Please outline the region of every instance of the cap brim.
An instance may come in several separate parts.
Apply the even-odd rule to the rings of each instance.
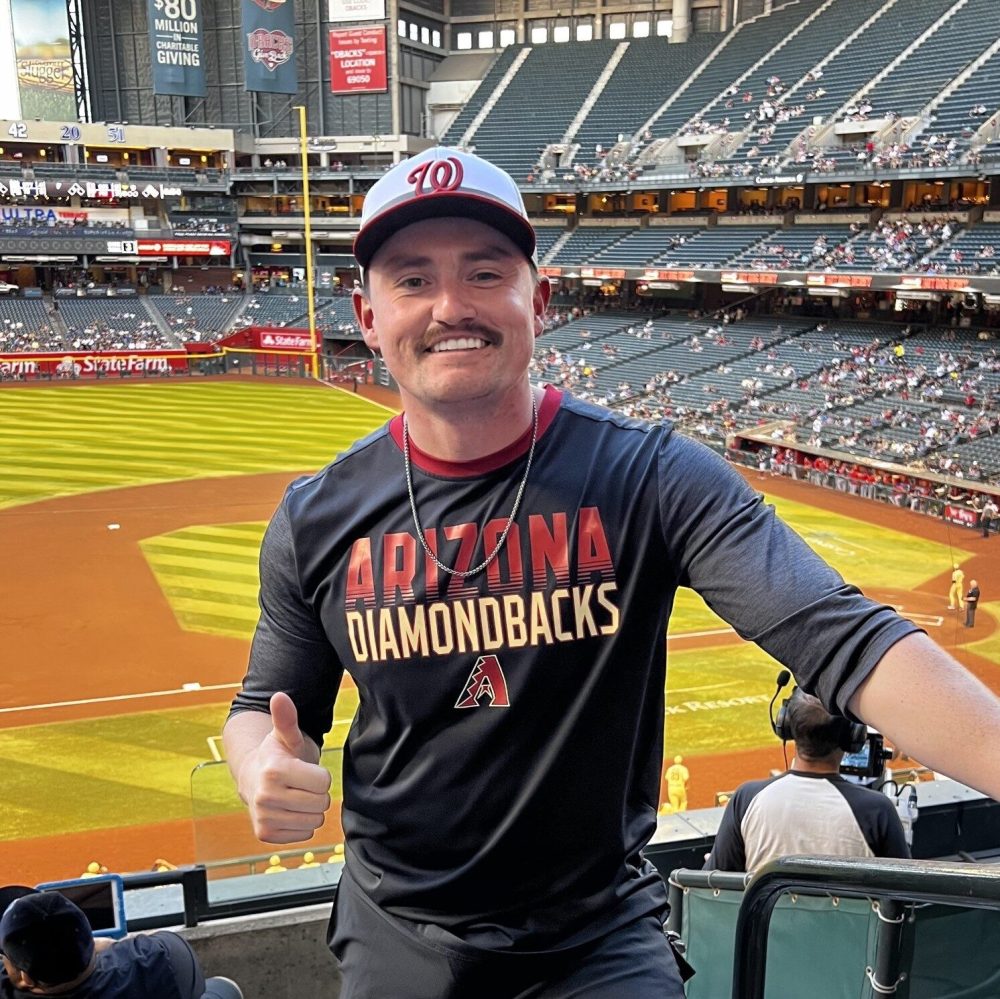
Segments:
[[[424,196],[389,209],[376,216],[359,231],[354,242],[354,256],[361,267],[366,269],[380,247],[396,232],[409,225],[429,218],[448,217],[462,217],[481,222],[506,235],[534,264],[536,243],[534,230],[525,218],[491,199],[468,193],[456,194],[443,193]]]

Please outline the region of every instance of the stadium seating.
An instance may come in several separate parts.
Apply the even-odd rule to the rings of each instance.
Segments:
[[[475,132],[471,140],[479,154],[506,170],[518,181],[523,181],[538,161],[540,151],[551,143],[560,142],[583,102],[597,81],[618,43],[609,39],[581,45],[551,45],[534,47],[487,117]],[[513,135],[517,135],[517,143],[510,142]]]
[[[441,138],[442,145],[454,146],[460,143],[466,130],[485,104],[521,50],[522,46],[510,46],[503,49],[472,95]]]
[[[268,293],[252,295],[235,322],[234,328],[238,329],[250,326],[307,326],[308,303],[305,295],[275,294]]]
[[[756,19],[741,25],[724,46],[720,46],[701,74],[693,79],[679,92],[653,126],[652,130],[657,137],[671,135],[679,130],[686,122],[717,99],[724,105],[723,90],[746,74],[753,65],[782,42],[802,21],[823,4],[824,0],[799,0],[779,6],[770,16]],[[735,107],[741,107],[738,96]]]
[[[996,21],[997,9],[993,0],[968,0],[963,4],[947,3],[946,7],[955,11],[953,15],[879,82],[866,92],[876,117],[891,111],[903,116],[916,115],[971,61],[995,39],[996,31],[982,29]],[[936,10],[936,0],[930,0],[928,6]]]
[[[887,64],[886,53],[901,53],[911,44],[952,5],[952,0],[927,0],[915,5],[899,0],[865,30],[822,67],[822,75],[818,80],[801,82],[793,94],[783,99],[783,104],[804,106],[806,114],[776,124],[769,145],[771,151],[784,151],[796,136],[811,124],[814,117],[830,118]]]
[[[558,240],[562,236],[567,232],[566,228],[562,226],[557,227],[551,226],[536,226],[536,237],[537,255],[540,262],[542,261]]]
[[[581,146],[574,161],[596,162],[595,149],[599,143],[606,151],[613,146],[619,133],[630,135],[637,132],[658,109],[666,96],[673,94],[709,56],[718,43],[716,35],[695,36],[688,43],[667,45],[664,38],[633,39],[628,44],[628,49],[572,140]]]
[[[60,332],[50,323],[47,306],[43,301],[8,298],[0,298],[0,352],[62,350],[67,346]]]
[[[776,269],[780,267],[797,270],[817,265],[825,255],[837,247],[847,243],[855,235],[847,225],[826,225],[804,224],[771,232],[766,238],[735,255],[729,262],[734,266]]]
[[[77,349],[115,350],[169,348],[174,349],[180,346],[179,340],[159,327],[140,298],[123,298],[107,300],[79,298],[75,299],[58,299],[57,306],[68,330],[67,343]]]
[[[244,304],[241,296],[235,293],[230,295],[150,295],[145,300],[156,310],[181,341],[205,341],[216,340],[228,331],[237,310]]]

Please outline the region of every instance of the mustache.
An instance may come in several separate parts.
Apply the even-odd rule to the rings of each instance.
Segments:
[[[466,337],[478,337],[495,346],[501,343],[503,338],[500,332],[491,327],[476,321],[472,321],[459,327],[446,327],[439,324],[433,324],[426,329],[421,341],[419,349],[424,350],[429,350],[433,344],[439,342],[443,339]]]

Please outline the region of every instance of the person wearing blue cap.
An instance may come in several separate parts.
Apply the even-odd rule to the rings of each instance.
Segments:
[[[316,474],[291,484],[268,527],[261,550],[260,613],[246,676],[224,730],[227,759],[259,839],[280,844],[307,839],[321,826],[330,803],[331,774],[318,762],[345,670],[357,686],[360,704],[342,753],[345,862],[331,921],[330,945],[342,968],[342,999],[681,999],[684,988],[661,925],[667,908],[666,886],[642,852],[656,828],[662,766],[667,623],[678,587],[694,588],[733,628],[777,658],[831,711],[861,717],[928,764],[997,796],[1000,774],[992,749],[1000,724],[1000,701],[893,609],[868,600],[820,559],[720,457],[665,425],[644,424],[529,379],[534,343],[544,330],[550,287],[538,273],[535,234],[516,184],[503,170],[461,149],[433,148],[393,167],[366,194],[354,250],[363,275],[353,301],[362,336],[397,382],[404,411]]]
[[[224,977],[205,979],[193,951],[183,938],[169,931],[136,935],[123,940],[95,939],[85,913],[57,891],[18,890],[4,895],[8,902],[0,920],[0,950],[3,966],[0,984],[1,999],[15,999],[28,995],[56,995],[84,999],[197,999],[241,999],[242,993],[235,983]]]

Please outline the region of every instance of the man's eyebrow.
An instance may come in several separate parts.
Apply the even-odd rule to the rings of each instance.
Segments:
[[[518,258],[519,254],[515,249],[506,247],[500,244],[487,243],[481,246],[462,254],[462,262],[467,263],[490,262],[500,262]],[[433,261],[429,256],[401,252],[390,255],[379,261],[379,266],[389,270],[403,270],[411,268],[421,268],[433,265]]]

